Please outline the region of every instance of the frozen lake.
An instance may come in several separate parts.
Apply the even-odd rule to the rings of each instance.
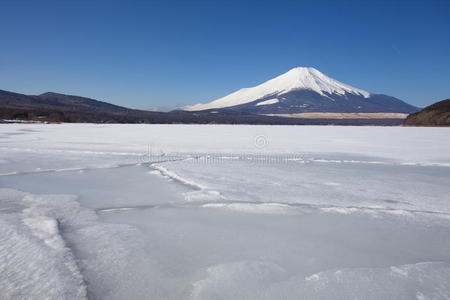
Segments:
[[[0,246],[0,298],[96,299],[450,299],[450,130],[445,128],[269,126],[178,125],[6,124],[0,126]]]

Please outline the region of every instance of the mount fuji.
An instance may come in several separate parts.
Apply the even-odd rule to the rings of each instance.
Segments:
[[[261,114],[286,114],[316,112],[349,113],[412,113],[418,111],[418,108],[393,97],[381,94],[373,94],[338,81],[311,67],[296,67],[279,76],[254,87],[241,89],[226,96],[205,104],[198,104],[181,108],[186,111],[199,111],[228,109],[241,112]]]

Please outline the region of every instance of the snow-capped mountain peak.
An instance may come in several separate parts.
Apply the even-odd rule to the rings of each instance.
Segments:
[[[292,84],[286,92],[297,89],[306,89],[314,91],[324,96],[327,96],[323,93],[344,95],[345,93],[349,93],[362,96],[367,99],[370,95],[370,93],[343,83],[331,78],[314,68],[310,67],[298,67],[292,69],[286,73],[274,79],[282,78],[283,81],[291,82]]]
[[[353,87],[340,82],[327,76],[316,69],[311,67],[296,67],[281,75],[254,87],[241,89],[231,94],[206,104],[198,104],[191,106],[185,107],[184,110],[193,111],[230,107],[247,103],[269,96],[279,96],[294,90],[310,90],[326,97],[331,94],[344,95],[348,93],[366,98],[370,98],[370,93]]]

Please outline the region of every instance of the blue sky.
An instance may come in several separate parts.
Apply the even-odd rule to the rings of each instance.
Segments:
[[[63,1],[40,1],[0,0],[0,89],[30,94],[36,94],[51,91],[90,97],[129,107],[146,108],[157,106],[170,107],[214,100],[240,88],[256,85],[298,66],[311,66],[340,81],[371,92],[392,95],[415,105],[422,106],[450,97],[450,1],[204,1]]]

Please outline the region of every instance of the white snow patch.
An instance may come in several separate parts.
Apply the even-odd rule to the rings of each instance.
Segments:
[[[230,210],[243,212],[247,213],[264,214],[291,214],[295,212],[291,206],[283,204],[277,203],[208,203],[201,206],[207,208],[220,208]]]
[[[50,212],[52,200],[9,189],[0,189],[0,207],[4,208],[0,212],[0,270],[0,289],[3,299],[21,299],[30,297],[38,299],[87,299],[87,289],[80,271],[77,266],[75,258],[63,239],[58,228],[58,222]],[[69,199],[63,196],[59,199],[64,203]]]
[[[201,190],[205,189],[207,188],[194,182],[190,180],[184,178],[162,166],[161,165],[153,164],[152,167],[158,171],[164,176],[170,179],[177,181],[181,183]]]
[[[272,99],[271,99],[260,102],[255,105],[257,106],[268,105],[277,103],[280,101],[276,98]]]
[[[328,213],[334,213],[345,214],[349,214],[361,211],[361,209],[357,208],[339,207],[324,207],[319,209],[322,211]]]

